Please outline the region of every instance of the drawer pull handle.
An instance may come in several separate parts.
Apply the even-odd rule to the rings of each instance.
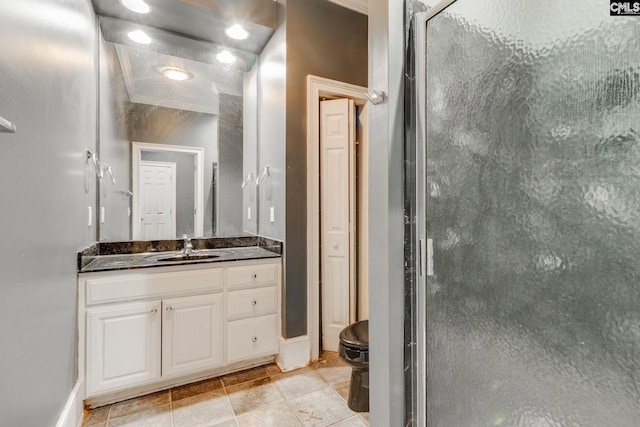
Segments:
[[[166,308],[167,313],[168,312],[170,312],[174,309],[170,306]]]
[[[156,309],[158,308],[154,308],[149,312],[152,314],[156,314],[158,310]]]
[[[253,273],[252,277],[253,279],[257,279],[257,273]]]
[[[255,342],[253,343],[257,342],[258,338],[255,336],[253,337],[252,338],[252,342]]]
[[[252,300],[252,305],[255,306],[257,305],[257,301],[255,300],[256,299]]]

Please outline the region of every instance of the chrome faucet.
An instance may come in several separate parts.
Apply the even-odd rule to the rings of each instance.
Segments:
[[[186,235],[183,235],[184,240],[183,249],[183,254],[187,256],[193,254],[191,253],[197,252],[193,249],[193,245],[190,238],[185,234]]]

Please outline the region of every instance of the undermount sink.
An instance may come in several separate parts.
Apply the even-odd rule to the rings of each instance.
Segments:
[[[156,260],[161,261],[184,261],[195,260],[212,259],[217,258],[221,256],[220,254],[205,254],[193,253],[191,254],[174,254],[157,257],[156,256]]]

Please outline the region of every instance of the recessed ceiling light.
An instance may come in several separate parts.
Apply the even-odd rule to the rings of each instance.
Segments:
[[[249,33],[239,24],[235,24],[225,30],[226,34],[231,38],[238,40],[243,40],[249,37]]]
[[[217,54],[216,58],[221,62],[226,64],[230,64],[234,62],[236,58],[232,53],[227,50],[225,50]]]
[[[149,13],[151,9],[149,5],[143,0],[120,0],[123,6],[132,11],[138,13],[144,14]]]
[[[173,80],[182,81],[187,80],[192,78],[192,74],[185,70],[175,67],[164,67],[161,71],[164,76],[168,78]]]
[[[144,31],[140,30],[136,30],[128,33],[128,37],[135,42],[142,44],[147,44],[151,43],[151,39]]]

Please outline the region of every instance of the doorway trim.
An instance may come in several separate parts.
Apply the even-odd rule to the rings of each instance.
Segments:
[[[307,82],[307,331],[310,342],[310,360],[314,361],[318,359],[320,354],[319,344],[320,334],[320,293],[319,289],[320,273],[320,219],[319,215],[320,203],[320,137],[320,118],[319,105],[321,98],[352,98],[357,106],[364,106],[368,101],[367,96],[368,88],[312,75],[307,75]],[[362,158],[365,162],[362,171],[360,188],[368,192],[368,169],[366,160],[369,156],[361,152]],[[367,144],[362,144],[363,150],[368,150]]]
[[[203,236],[204,222],[204,198],[203,194],[204,184],[204,170],[203,166],[204,148],[199,147],[183,146],[139,142],[133,141],[132,146],[132,189],[139,189],[141,159],[143,151],[162,152],[178,152],[188,154],[195,155],[194,186],[194,237],[199,237]],[[132,202],[132,238],[137,239],[140,235],[140,225],[138,220],[140,212],[139,194],[134,194]]]

